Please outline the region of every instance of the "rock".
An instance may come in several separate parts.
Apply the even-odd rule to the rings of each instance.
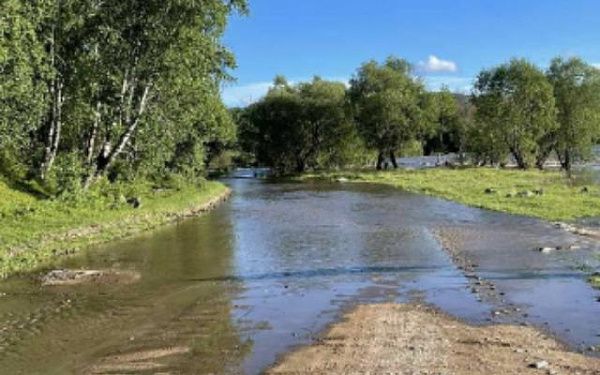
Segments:
[[[42,285],[47,286],[61,286],[76,285],[88,283],[131,283],[140,279],[140,274],[132,271],[98,270],[75,270],[61,269],[59,270],[53,270],[44,275],[41,279]]]
[[[141,199],[138,197],[129,197],[126,202],[134,208],[139,208],[141,205]]]
[[[493,188],[486,188],[484,191],[485,194],[496,194],[497,192],[497,190]]]
[[[534,362],[536,363],[531,363],[529,366],[530,368],[541,369],[547,368],[549,365],[550,364],[546,361],[542,360],[543,361]]]
[[[554,251],[556,249],[549,247],[542,247],[538,248],[538,251],[542,253],[550,253]]]
[[[517,195],[519,197],[530,197],[534,196],[534,194],[533,192],[528,190],[523,190],[525,191],[518,192]]]

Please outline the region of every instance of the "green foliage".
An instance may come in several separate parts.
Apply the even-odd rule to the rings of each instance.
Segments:
[[[74,194],[82,183],[84,189],[95,179],[107,174],[112,181],[145,178],[159,179],[173,173],[202,176],[207,162],[221,152],[212,145],[228,145],[235,141],[235,128],[220,98],[220,83],[230,78],[227,70],[236,66],[233,56],[220,42],[231,12],[246,13],[247,7],[245,0],[169,1],[63,0],[31,1],[5,0],[0,13],[0,153],[0,173],[14,180],[38,178],[53,192]]]
[[[413,139],[423,132],[423,115],[420,105],[420,101],[424,91],[424,86],[410,75],[411,65],[404,60],[390,57],[382,64],[372,61],[363,64],[356,74],[351,80],[348,94],[352,110],[359,132],[367,147],[377,150],[379,154],[377,168],[381,169],[384,156],[390,155],[390,160],[395,164],[394,152],[405,143]]]
[[[254,154],[258,163],[276,168],[280,173],[301,172],[308,168],[316,168],[320,166],[332,166],[338,163],[345,163],[348,159],[347,147],[356,144],[352,126],[345,108],[345,87],[343,83],[328,81],[315,77],[313,81],[292,86],[281,76],[275,78],[274,86],[262,100],[250,106],[245,114],[238,114],[239,137],[245,140],[241,144],[243,150]]]
[[[535,163],[540,151],[540,145],[546,136],[557,129],[555,101],[552,87],[542,72],[528,61],[515,59],[490,70],[485,70],[480,73],[475,84],[474,94],[472,100],[477,109],[476,115],[477,129],[473,137],[475,145],[489,155],[490,159],[498,159],[508,151],[513,157],[520,168],[526,169]]]
[[[76,153],[61,153],[58,157],[50,176],[49,175],[46,185],[54,195],[56,195],[65,200],[77,199],[82,191],[82,178],[86,172],[81,162],[81,158]]]
[[[554,147],[564,169],[570,171],[574,161],[588,158],[593,144],[600,134],[600,71],[578,58],[573,58],[566,60],[559,58],[554,58],[547,72],[547,76],[554,89],[554,94],[558,111],[558,121],[559,127],[547,141],[549,148]]]
[[[29,2],[17,0],[4,0],[0,12],[0,172],[12,178],[24,178],[33,156],[32,150],[34,142],[30,135],[37,130],[45,112],[45,95],[46,89],[44,79],[49,73],[44,63],[45,53],[43,44],[38,38],[37,29],[41,19],[41,13],[35,2]]]
[[[434,152],[444,153],[453,152],[459,152],[464,150],[466,126],[465,121],[460,105],[456,96],[450,92],[447,88],[443,88],[440,92],[430,92],[423,95],[422,106],[427,125],[423,131],[425,140],[424,151],[425,154],[430,154]]]

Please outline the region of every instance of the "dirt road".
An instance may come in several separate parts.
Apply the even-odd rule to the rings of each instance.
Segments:
[[[428,307],[412,304],[405,305],[393,304],[360,305],[347,315],[343,321],[335,325],[314,345],[302,348],[284,357],[280,363],[267,372],[271,374],[284,373],[355,373],[444,374],[600,374],[600,359],[588,357],[568,351],[558,342],[533,328],[520,326],[498,325],[478,327],[466,324]]]

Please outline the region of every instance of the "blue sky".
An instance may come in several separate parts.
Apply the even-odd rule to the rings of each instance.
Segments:
[[[347,81],[363,62],[370,59],[383,60],[386,56],[393,55],[405,58],[415,64],[417,74],[434,90],[444,84],[456,91],[468,92],[475,76],[483,68],[491,67],[514,57],[524,57],[545,68],[553,56],[579,56],[591,63],[600,64],[600,0],[250,0],[250,14],[246,17],[233,16],[223,42],[236,54],[238,68],[231,73],[238,81],[224,85],[222,95],[227,106],[244,106],[258,99],[265,93],[276,74],[283,74],[292,82],[307,80],[316,75],[329,79]]]

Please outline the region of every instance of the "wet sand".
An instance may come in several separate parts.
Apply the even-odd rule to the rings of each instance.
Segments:
[[[416,304],[374,304],[359,306],[345,316],[343,321],[334,325],[314,345],[301,348],[284,357],[279,364],[269,370],[268,374],[291,373],[384,373],[409,374],[600,374],[600,359],[567,351],[563,345],[534,328],[510,325],[471,326],[428,307]]]

